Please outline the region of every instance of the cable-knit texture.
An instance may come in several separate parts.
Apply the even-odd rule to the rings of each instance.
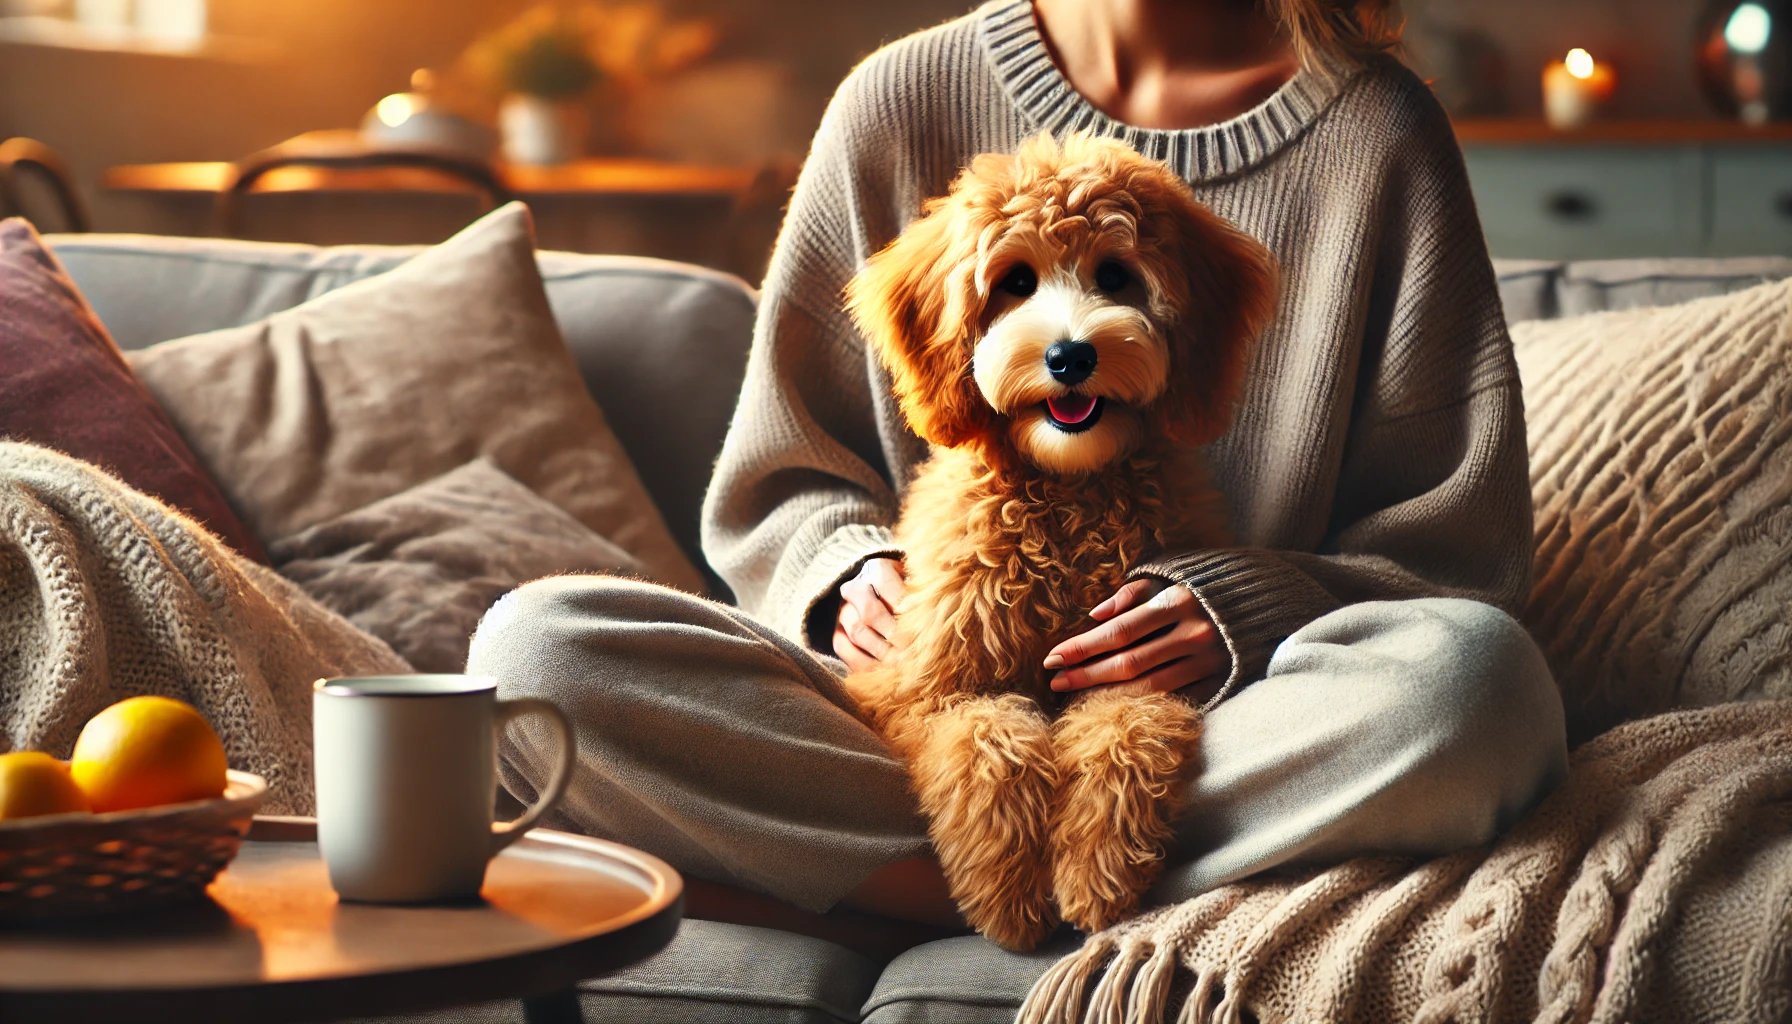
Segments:
[[[748,613],[824,652],[838,586],[867,556],[900,554],[887,532],[927,447],[907,430],[882,371],[842,311],[841,289],[866,259],[895,237],[974,155],[1012,150],[1036,133],[1085,130],[1122,139],[1186,177],[1201,200],[1274,251],[1284,282],[1275,324],[1260,343],[1232,431],[1208,452],[1240,546],[1229,551],[1169,552],[1145,570],[1193,586],[1232,650],[1234,684],[1260,677],[1276,644],[1299,627],[1344,604],[1373,598],[1470,597],[1516,612],[1526,592],[1531,530],[1517,374],[1461,158],[1447,119],[1423,83],[1391,60],[1345,76],[1298,75],[1257,108],[1221,125],[1180,131],[1138,129],[1110,119],[1081,98],[1053,65],[1027,0],[996,0],[967,16],[894,44],[869,58],[842,84],[814,138],[767,275],[743,393],[705,505],[704,550]]]
[[[1781,282],[1682,305],[1521,324],[1514,329],[1528,410],[1537,528],[1535,583],[1525,615],[1563,689],[1571,740],[1586,738],[1618,722],[1667,709],[1792,693],[1792,448],[1792,283]]]
[[[1142,1024],[1173,1019],[1182,1023],[1410,1021],[1430,1024],[1772,1021],[1792,1009],[1792,819],[1792,700],[1679,711],[1622,726],[1577,750],[1565,784],[1491,850],[1471,850],[1415,866],[1394,858],[1359,859],[1328,869],[1290,869],[1224,887],[1099,933],[1041,977],[1018,1015],[1019,1024]],[[1193,983],[1175,987],[1163,963],[1171,956]]]
[[[306,597],[294,584],[237,554],[192,520],[88,464],[31,444],[0,443],[0,750],[41,750],[66,759],[87,719],[119,699],[150,694],[176,698],[194,705],[221,736],[231,767],[263,775],[271,787],[264,809],[270,813],[313,813],[311,683],[323,676],[411,672],[411,668],[385,645]]]

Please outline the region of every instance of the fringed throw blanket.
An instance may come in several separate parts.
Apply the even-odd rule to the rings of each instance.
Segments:
[[[267,813],[312,812],[311,683],[321,676],[408,672],[410,667],[384,644],[313,602],[280,576],[235,554],[194,521],[121,483],[89,464],[31,445],[0,442],[0,751],[32,749],[67,758],[85,721],[113,701],[150,693],[184,700],[199,709],[222,738],[231,767],[260,774],[270,782]]]
[[[1209,1022],[1506,1022],[1779,1022],[1792,1016],[1792,702],[1774,701],[1677,712],[1623,726],[1579,748],[1564,786],[1491,850],[1469,851],[1420,865],[1397,859],[1370,859],[1234,884],[1099,933],[1037,981],[1019,1015],[1020,1024],[1205,1024]]]

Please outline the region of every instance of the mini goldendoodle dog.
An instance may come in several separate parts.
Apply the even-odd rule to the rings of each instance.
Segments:
[[[910,487],[897,533],[910,589],[897,611],[894,652],[875,669],[850,676],[846,684],[863,711],[906,762],[953,895],[970,924],[1005,947],[1031,949],[1062,919],[1092,931],[1128,915],[1160,868],[1182,770],[1201,732],[1200,712],[1184,697],[1094,688],[1060,706],[1041,662],[1053,646],[1090,626],[1088,613],[1152,555],[1227,544],[1223,507],[1197,449],[1225,431],[1254,339],[1274,309],[1274,268],[1268,251],[1203,207],[1178,175],[1119,143],[1078,134],[1060,143],[1043,134],[1009,155],[981,155],[848,285],[848,309],[890,374],[901,409],[934,452]]]

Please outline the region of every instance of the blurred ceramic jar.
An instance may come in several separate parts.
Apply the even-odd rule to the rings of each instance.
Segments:
[[[537,165],[561,164],[577,158],[584,153],[591,114],[585,103],[513,92],[502,100],[499,112],[499,124],[504,159],[513,163]]]

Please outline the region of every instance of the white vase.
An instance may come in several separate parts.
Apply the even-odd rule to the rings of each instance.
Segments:
[[[207,0],[136,0],[135,21],[137,29],[144,34],[172,41],[197,43],[205,38],[207,27]]]
[[[538,165],[560,164],[576,158],[583,152],[589,116],[583,104],[575,101],[550,99],[513,93],[502,101],[499,118],[504,158],[511,163]]]
[[[122,31],[132,27],[132,0],[75,0],[76,20],[86,28],[104,31]]]

